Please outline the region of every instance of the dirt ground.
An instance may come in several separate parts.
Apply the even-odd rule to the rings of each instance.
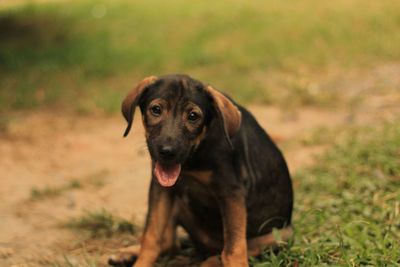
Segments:
[[[116,239],[84,241],[79,233],[60,227],[60,224],[69,218],[81,215],[83,211],[94,211],[103,208],[119,216],[142,224],[146,208],[147,191],[150,174],[149,161],[140,120],[136,120],[129,138],[122,138],[125,124],[121,116],[82,116],[42,111],[31,113],[13,114],[5,132],[0,137],[0,266],[48,266],[66,256],[71,263],[78,262],[88,257],[97,257],[99,267],[105,263],[105,259],[119,247],[128,245],[133,239]],[[360,105],[335,109],[301,108],[289,112],[277,107],[251,106],[250,109],[262,125],[278,143],[286,155],[291,173],[312,163],[314,155],[322,152],[327,145],[304,145],[303,140],[322,127],[339,129],[354,124],[369,124],[398,117],[400,98],[397,90],[385,94],[370,92]],[[33,188],[55,187],[65,184],[72,180],[77,180],[82,184],[82,188],[67,190],[56,196],[44,199],[31,200],[31,192]]]

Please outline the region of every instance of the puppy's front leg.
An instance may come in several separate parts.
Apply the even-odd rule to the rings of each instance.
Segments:
[[[149,195],[149,205],[146,224],[140,250],[137,261],[134,265],[136,267],[152,267],[156,261],[158,257],[163,251],[168,249],[168,246],[172,246],[174,241],[164,235],[170,235],[174,233],[165,233],[167,226],[174,222],[170,220],[174,220],[173,215],[173,198],[171,190],[160,186],[153,178],[151,185]],[[165,244],[166,241],[172,244]],[[168,229],[172,231],[174,229]]]
[[[246,230],[247,215],[246,208],[245,194],[241,192],[234,192],[220,197],[219,198],[220,207],[222,215],[224,232],[224,245],[221,257],[222,262],[224,267],[247,267],[248,265],[247,251]]]

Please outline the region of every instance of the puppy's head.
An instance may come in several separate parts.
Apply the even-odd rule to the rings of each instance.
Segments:
[[[146,139],[150,154],[154,163],[154,173],[161,186],[173,186],[180,175],[181,166],[206,136],[208,128],[212,120],[217,119],[226,139],[230,145],[230,139],[240,127],[241,117],[240,111],[226,96],[214,89],[186,75],[168,75],[159,78],[152,76],[145,79],[136,86],[126,97],[122,105],[122,112],[128,123],[124,136],[129,133],[132,123],[135,106],[140,106],[144,126],[146,130]]]

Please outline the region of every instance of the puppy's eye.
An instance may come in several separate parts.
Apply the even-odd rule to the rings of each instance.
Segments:
[[[157,105],[155,105],[151,107],[150,110],[152,114],[152,115],[156,116],[156,117],[161,115],[162,111],[162,110],[161,106]]]
[[[197,113],[192,111],[192,113],[191,111],[188,115],[188,120],[192,122],[193,122],[197,121],[200,117],[201,116]]]

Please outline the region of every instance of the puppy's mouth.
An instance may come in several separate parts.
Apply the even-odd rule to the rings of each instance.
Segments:
[[[165,187],[169,187],[173,186],[176,182],[179,176],[181,170],[181,166],[180,164],[176,164],[164,165],[160,163],[157,161],[155,164],[154,172],[157,179],[160,184]]]

